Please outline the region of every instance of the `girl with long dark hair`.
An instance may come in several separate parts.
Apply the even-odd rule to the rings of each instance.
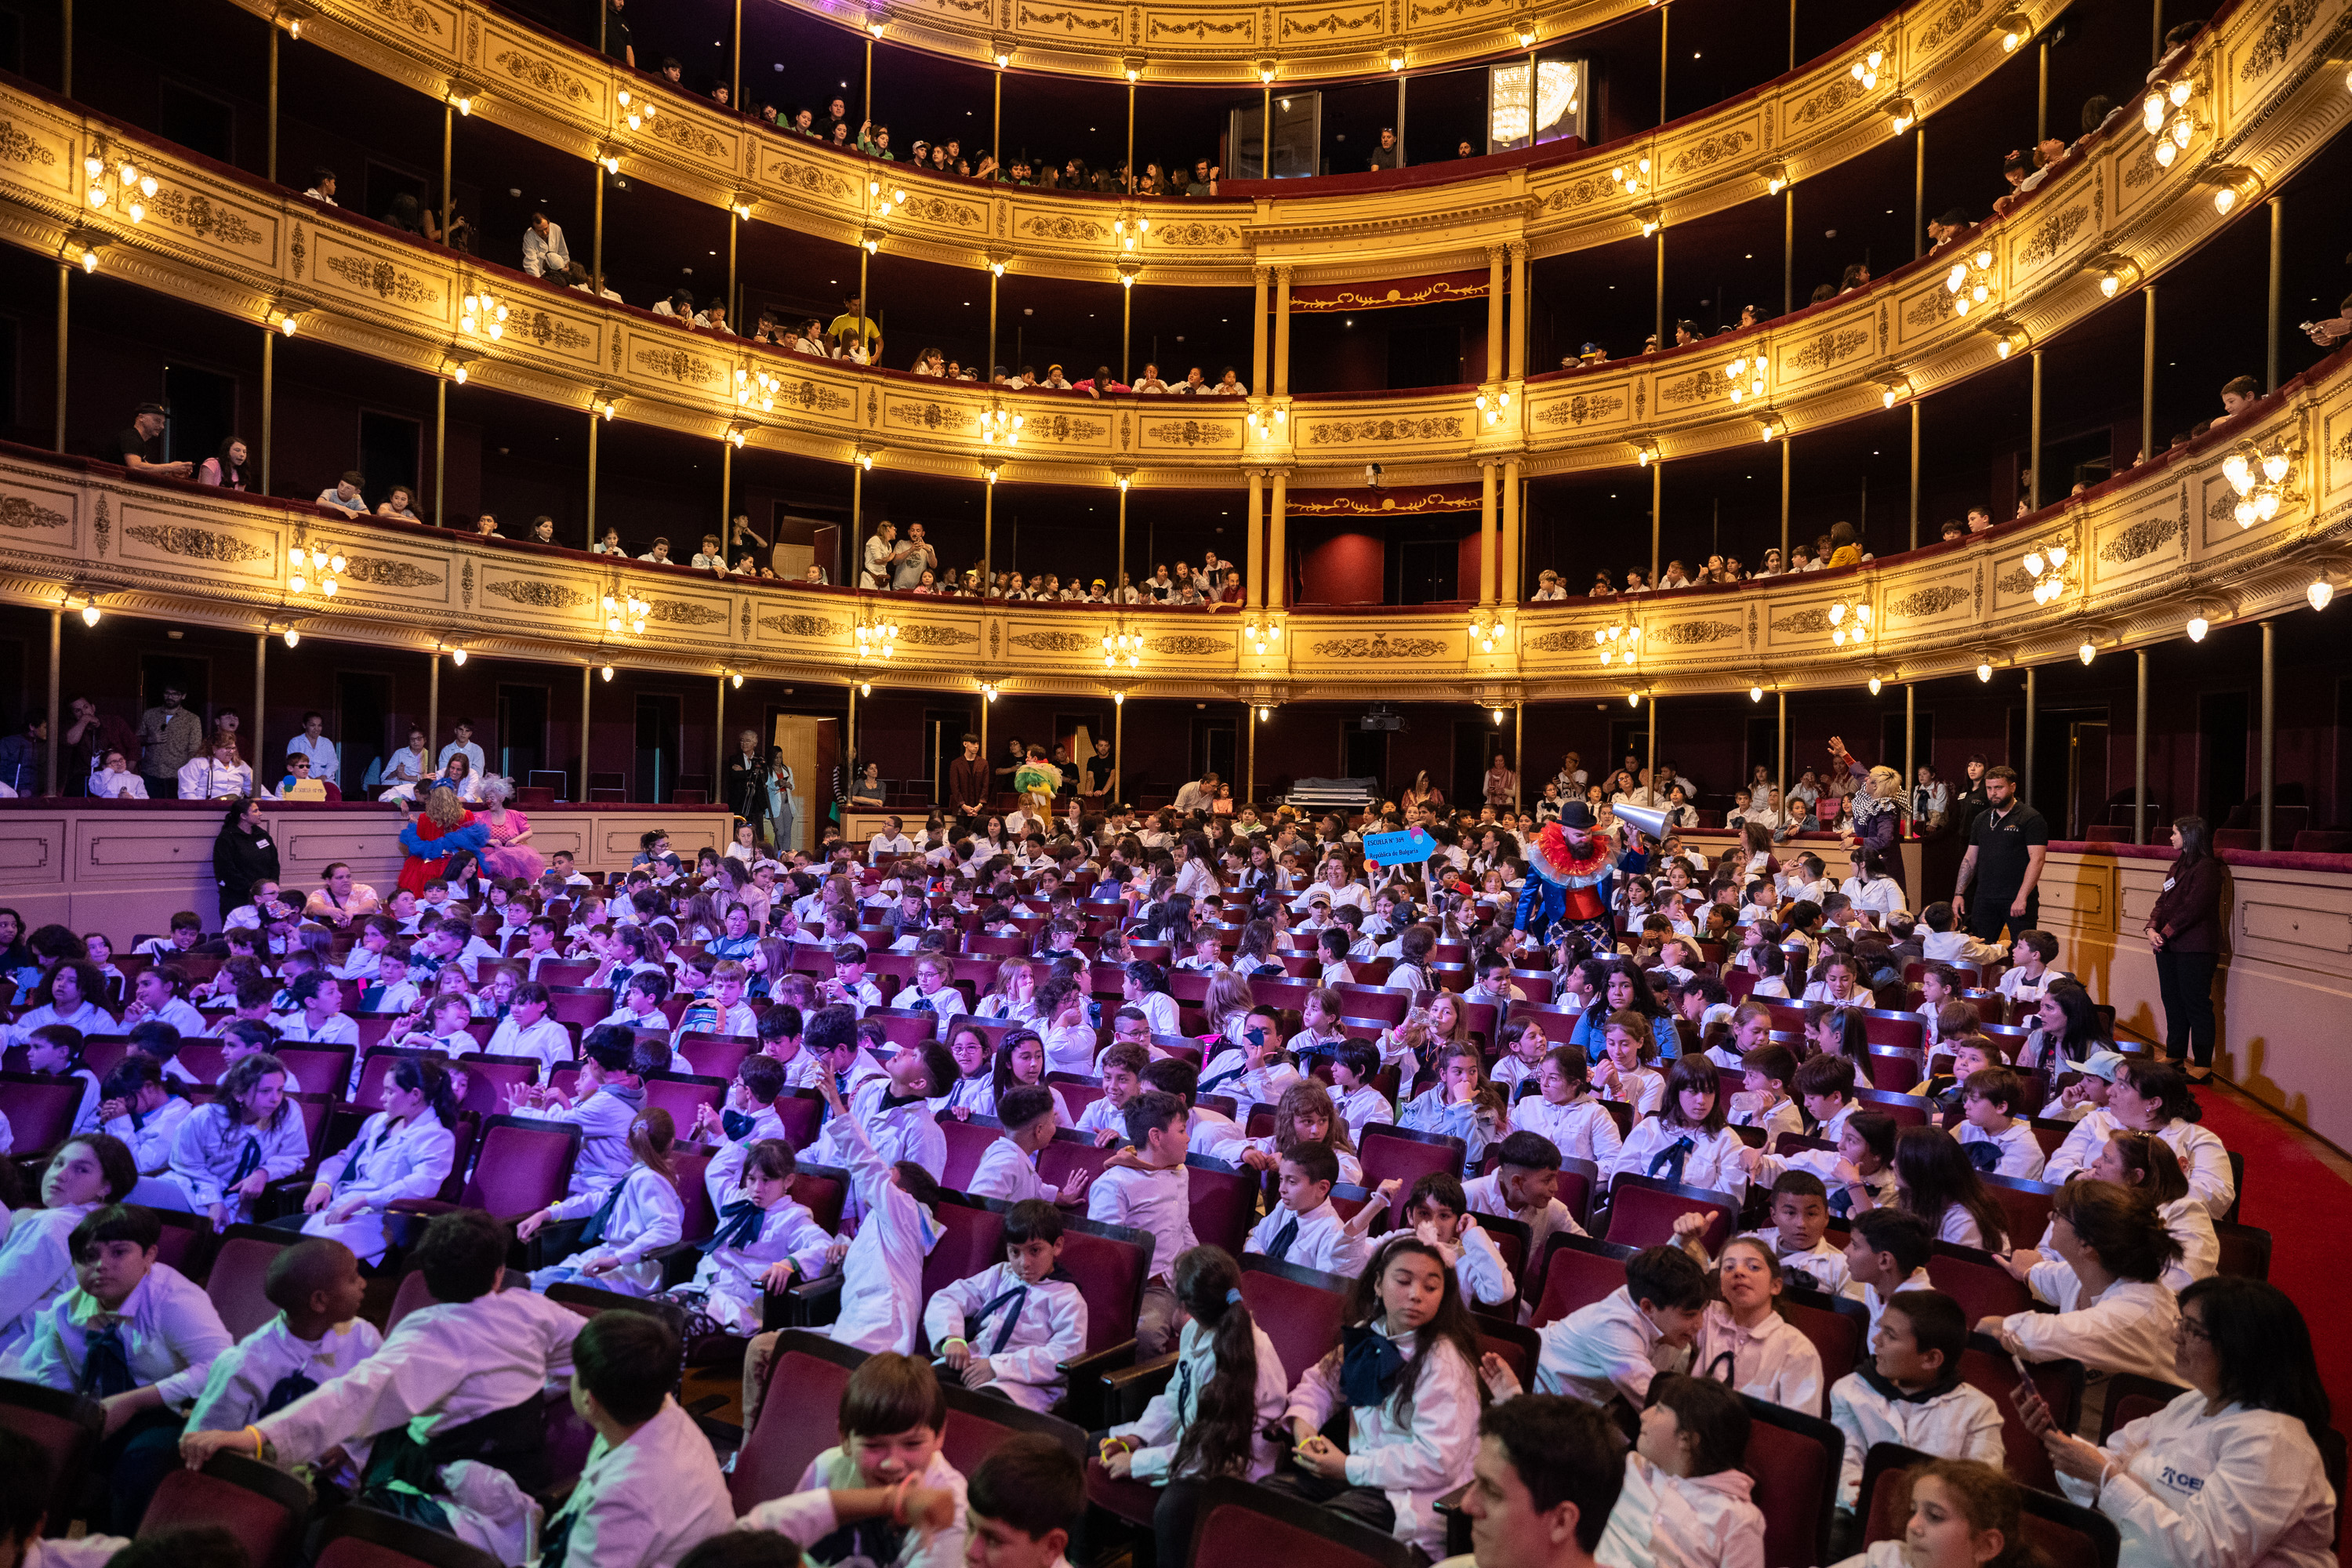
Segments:
[[[2166,1025],[2165,1049],[2168,1061],[2181,1063],[2186,1053],[2188,1080],[2196,1085],[2210,1079],[2215,1041],[2212,983],[2220,954],[2222,868],[2213,854],[2208,825],[2201,816],[2184,816],[2172,824],[2171,841],[2178,853],[2146,925],[2146,932],[2154,955]]]

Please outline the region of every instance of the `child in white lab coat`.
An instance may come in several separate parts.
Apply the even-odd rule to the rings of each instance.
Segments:
[[[572,1195],[525,1218],[517,1227],[518,1239],[527,1241],[550,1221],[587,1217],[588,1223],[578,1238],[579,1250],[557,1264],[532,1271],[531,1288],[543,1291],[551,1284],[578,1280],[628,1295],[646,1296],[658,1288],[662,1263],[648,1255],[680,1240],[684,1208],[676,1188],[671,1152],[676,1131],[669,1111],[657,1107],[643,1110],[629,1127],[628,1146],[635,1163],[623,1179],[603,1194]]]
[[[1662,1106],[1657,1116],[1637,1122],[1627,1135],[1615,1159],[1602,1172],[1603,1182],[1612,1184],[1623,1174],[1648,1176],[1687,1186],[1738,1195],[1745,1192],[1748,1170],[1755,1154],[1727,1124],[1717,1091],[1717,1068],[1702,1057],[1677,1058],[1667,1072]]]
[[[691,1282],[664,1293],[688,1309],[688,1338],[715,1333],[748,1336],[760,1332],[764,1315],[763,1296],[783,1292],[795,1278],[806,1279],[821,1274],[847,1247],[820,1226],[807,1208],[789,1196],[797,1175],[796,1159],[789,1142],[773,1137],[726,1142],[705,1169],[705,1183],[719,1221],[712,1235],[696,1245],[702,1257]]]
[[[429,1058],[396,1058],[381,1081],[381,1110],[367,1119],[352,1142],[321,1163],[304,1204],[304,1234],[335,1239],[372,1265],[383,1258],[389,1245],[386,1233],[388,1206],[396,1201],[436,1198],[454,1167],[456,1110],[448,1071]]]
[[[383,1337],[375,1326],[358,1316],[367,1285],[354,1253],[341,1242],[313,1237],[297,1242],[272,1259],[264,1279],[264,1296],[280,1310],[277,1317],[217,1355],[188,1420],[188,1432],[240,1431],[352,1369],[380,1348]],[[350,1489],[367,1459],[368,1447],[362,1440],[346,1447],[346,1463],[331,1466],[320,1479]]]
[[[1740,1467],[1753,1423],[1736,1391],[1710,1377],[1665,1374],[1654,1381],[1650,1405],[1641,1413],[1638,1445],[1626,1458],[1623,1487],[1593,1556],[1605,1568],[1750,1568],[1764,1562],[1765,1518],[1751,1500],[1752,1479]]]
[[[198,1212],[209,1212],[217,1229],[252,1215],[251,1206],[270,1182],[295,1174],[308,1163],[309,1146],[303,1118],[286,1092],[290,1075],[275,1056],[264,1054],[241,1058],[224,1074],[215,1100],[186,1117],[174,1142],[170,1173]]]
[[[852,1373],[841,1399],[837,1427],[841,1442],[813,1459],[793,1492],[758,1504],[741,1517],[737,1528],[773,1531],[807,1549],[827,1542],[837,1544],[825,1554],[836,1563],[854,1559],[895,1568],[952,1568],[964,1563],[967,1531],[966,1481],[940,1452],[948,1405],[930,1363],[919,1357],[885,1351],[873,1353]],[[806,1421],[808,1411],[779,1409],[777,1419]]]
[[[1060,1367],[1084,1354],[1087,1333],[1087,1306],[1076,1285],[1059,1268],[1065,1228],[1060,1212],[1052,1202],[1031,1197],[1014,1204],[1004,1218],[1005,1261],[951,1283],[933,1295],[924,1310],[924,1327],[941,1366],[967,1387],[995,1390],[1025,1409],[1047,1411],[1066,1391]]]

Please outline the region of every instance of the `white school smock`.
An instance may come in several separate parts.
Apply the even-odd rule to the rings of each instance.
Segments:
[[[2036,1296],[2060,1309],[2053,1314],[2028,1310],[2004,1317],[2003,1328],[2020,1342],[2028,1361],[2079,1360],[2091,1371],[2136,1373],[2165,1384],[2177,1381],[2173,1352],[2179,1309],[2173,1291],[2160,1283],[2118,1279],[2095,1299],[2084,1300],[2082,1281],[2066,1263],[2043,1261],[2030,1267],[2028,1281]]]
[[[29,1383],[66,1392],[79,1392],[97,1319],[119,1322],[133,1387],[154,1386],[167,1409],[184,1410],[202,1393],[214,1359],[233,1342],[205,1291],[168,1264],[152,1265],[113,1313],[103,1310],[90,1295],[78,1288],[65,1294],[41,1315],[10,1375]]]
[[[1131,1477],[1157,1486],[1168,1483],[1181,1437],[1193,1420],[1200,1396],[1218,1372],[1213,1332],[1188,1316],[1178,1337],[1176,1369],[1171,1382],[1149,1402],[1139,1420],[1108,1428],[1108,1436],[1127,1439],[1132,1446]],[[1278,1452],[1264,1433],[1282,1419],[1288,1402],[1289,1383],[1272,1340],[1253,1321],[1255,1366],[1255,1413],[1250,1430],[1248,1467],[1243,1478],[1255,1482],[1273,1473]]]
[[[660,1410],[616,1447],[598,1435],[575,1488],[549,1522],[550,1533],[567,1527],[567,1561],[597,1568],[672,1568],[696,1545],[735,1526],[730,1491],[707,1436],[670,1395],[665,1394]]]
[[[102,1205],[94,1203],[47,1209],[24,1209],[12,1214],[5,1242],[0,1242],[0,1375],[16,1358],[36,1318],[77,1284],[68,1237],[82,1218]]]
[[[1536,1132],[1553,1143],[1563,1158],[1583,1158],[1601,1167],[1614,1158],[1623,1141],[1612,1116],[1597,1098],[1590,1095],[1558,1106],[1535,1094],[1514,1102],[1508,1115],[1512,1130]]]
[[[1369,1237],[1348,1237],[1345,1222],[1328,1197],[1316,1209],[1300,1213],[1280,1203],[1258,1222],[1247,1237],[1243,1252],[1269,1256],[1286,1230],[1291,1235],[1279,1261],[1348,1278],[1360,1273],[1369,1260],[1371,1249]]]
[[[918,1346],[924,1260],[943,1233],[931,1213],[896,1184],[893,1164],[879,1152],[862,1124],[853,1116],[834,1119],[846,1127],[841,1144],[853,1191],[866,1215],[843,1260],[840,1311],[829,1332],[835,1342],[862,1351],[912,1353]]]
[[[574,1050],[569,1030],[551,1018],[543,1016],[536,1024],[524,1027],[510,1015],[500,1021],[484,1049],[485,1054],[522,1058],[537,1061],[541,1068],[540,1082],[545,1083],[555,1068],[574,1059]]]
[[[1002,1263],[944,1286],[926,1304],[922,1321],[936,1352],[950,1338],[964,1338],[973,1357],[986,1359],[994,1376],[992,1385],[1023,1408],[1043,1412],[1055,1403],[1066,1390],[1059,1366],[1084,1354],[1087,1331],[1087,1307],[1076,1285],[1066,1278],[1050,1277],[1034,1285],[1024,1282],[1012,1264]],[[1000,1350],[997,1342],[1010,1321],[1011,1332]]]
[[[1710,1378],[1764,1401],[1816,1416],[1822,1414],[1825,1394],[1823,1368],[1817,1349],[1801,1330],[1776,1312],[1769,1312],[1753,1330],[1739,1325],[1721,1300],[1710,1300],[1705,1307],[1691,1358],[1692,1374]]]
[[[1654,1466],[1637,1451],[1626,1454],[1623,1485],[1592,1557],[1606,1568],[1764,1568],[1766,1521],[1751,1499],[1753,1479],[1737,1467],[1703,1477],[1676,1477]]]
[[[2034,1181],[2042,1180],[2047,1161],[2029,1123],[2021,1119],[2014,1119],[2010,1127],[1999,1135],[1990,1134],[1965,1121],[1953,1132],[1965,1150],[1977,1143],[1990,1144],[1999,1151],[1998,1163],[1990,1173]]]
[[[1655,1326],[1641,1312],[1626,1287],[1621,1287],[1602,1300],[1589,1305],[1539,1330],[1539,1356],[1533,1385],[1537,1393],[1573,1394],[1594,1404],[1603,1404],[1621,1393],[1636,1410],[1645,1406],[1650,1384],[1656,1373],[1680,1370],[1687,1352],[1664,1342]]]
[[[121,1141],[130,1149],[142,1176],[161,1176],[166,1172],[180,1127],[194,1109],[194,1102],[172,1094],[154,1111],[135,1117],[128,1113],[105,1121],[100,1130]]]
[[[289,1100],[270,1124],[231,1123],[232,1110],[217,1100],[189,1115],[182,1123],[170,1161],[170,1175],[200,1214],[214,1204],[224,1204],[230,1221],[251,1219],[251,1200],[225,1194],[225,1186],[242,1162],[248,1143],[256,1147],[259,1158],[254,1168],[273,1182],[296,1173],[308,1163],[308,1141],[301,1114]]]
[[[1837,1506],[1856,1509],[1865,1458],[1872,1445],[1884,1442],[1900,1444],[1937,1458],[1976,1459],[2000,1469],[2005,1462],[2001,1412],[1987,1394],[1963,1382],[1924,1398],[1892,1395],[1859,1371],[1839,1379],[1830,1390],[1830,1420],[1846,1438]]]
[[[1436,1507],[1437,1499],[1469,1480],[1478,1445],[1476,1426],[1480,1410],[1477,1373],[1451,1342],[1440,1341],[1431,1349],[1432,1363],[1418,1372],[1408,1413],[1399,1410],[1406,1384],[1402,1377],[1389,1400],[1370,1409],[1348,1405],[1340,1386],[1343,1349],[1336,1346],[1303,1375],[1283,1417],[1319,1427],[1339,1408],[1348,1409],[1349,1442],[1344,1474],[1347,1484],[1381,1490],[1394,1510],[1393,1537],[1434,1557],[1443,1550],[1445,1524]],[[1396,1343],[1411,1372],[1417,1354],[1414,1342]],[[1376,1320],[1372,1329],[1385,1337],[1385,1324]]]
[[[596,1091],[569,1107],[521,1110],[516,1114],[536,1120],[581,1126],[583,1136],[567,1189],[567,1194],[599,1194],[625,1177],[636,1162],[627,1144],[628,1131],[645,1104],[642,1089],[629,1092],[601,1085]]]
[[[1465,1201],[1472,1214],[1515,1219],[1528,1226],[1531,1236],[1524,1261],[1530,1268],[1540,1263],[1549,1237],[1560,1230],[1580,1237],[1588,1234],[1574,1219],[1564,1202],[1555,1197],[1541,1208],[1512,1208],[1503,1189],[1502,1176],[1499,1171],[1471,1179],[1464,1184]]]
[[[647,1255],[678,1242],[682,1236],[683,1204],[671,1179],[647,1166],[638,1163],[613,1193],[572,1194],[548,1208],[551,1222],[589,1217],[610,1198],[614,1204],[602,1239],[551,1268],[533,1272],[534,1289],[585,1270],[591,1263],[614,1262],[620,1267],[588,1278],[587,1283],[622,1294],[643,1297],[659,1289],[663,1264]]]
[[[807,1549],[832,1534],[841,1525],[831,1500],[832,1490],[862,1489],[866,1484],[856,1459],[836,1445],[812,1460],[793,1492],[756,1505],[736,1522],[737,1529],[768,1531],[783,1535]],[[912,1479],[917,1488],[949,1490],[954,1498],[953,1518],[948,1526],[929,1534],[918,1530],[906,1530],[899,1551],[891,1562],[873,1568],[963,1568],[968,1525],[965,1479],[937,1451],[925,1469]]]
[[[331,1328],[315,1342],[295,1337],[282,1310],[271,1321],[215,1356],[202,1392],[188,1417],[187,1431],[237,1431],[258,1419],[264,1404],[282,1379],[299,1374],[322,1385],[347,1373],[381,1348],[383,1337],[373,1324],[358,1317]],[[356,1457],[364,1464],[364,1444]]]
[[[2189,1199],[2201,1204],[2217,1222],[2226,1214],[2235,1197],[2235,1179],[2221,1139],[2200,1124],[2177,1119],[2154,1131],[2174,1152],[2189,1184]],[[2084,1116],[2047,1163],[2042,1181],[2061,1185],[2069,1174],[2088,1169],[2112,1133],[2123,1125],[2106,1108],[2095,1108]]]
[[[2116,1524],[2123,1539],[2122,1561],[2141,1568],[2326,1568],[2333,1563],[2334,1501],[2318,1449],[2301,1423],[2285,1415],[2230,1405],[2209,1415],[2204,1395],[2191,1389],[2155,1414],[2128,1424],[2111,1436],[2103,1450],[2132,1477],[2113,1476],[2103,1485],[2061,1475],[2059,1483],[2070,1500],[2096,1509]]]
[[[389,1205],[399,1200],[435,1198],[454,1170],[455,1137],[428,1105],[400,1126],[394,1126],[388,1112],[379,1111],[368,1118],[351,1144],[321,1162],[314,1182],[330,1189],[327,1205],[305,1217],[302,1234],[331,1238],[344,1244],[364,1263],[379,1262],[387,1248],[386,1213]],[[356,1198],[366,1205],[340,1224],[330,1224],[326,1210]]]
[[[1749,1178],[1740,1157],[1747,1147],[1737,1132],[1726,1128],[1712,1133],[1700,1127],[1670,1126],[1660,1115],[1637,1122],[1626,1136],[1615,1159],[1602,1172],[1603,1185],[1612,1184],[1620,1175],[1652,1176],[1652,1164],[1678,1142],[1688,1139],[1692,1145],[1685,1157],[1679,1184],[1727,1194],[1736,1200],[1745,1192]],[[1669,1179],[1671,1170],[1654,1172],[1658,1180]]]
[[[1171,1279],[1176,1257],[1198,1244],[1192,1223],[1189,1198],[1189,1168],[1181,1164],[1165,1168],[1147,1170],[1108,1165],[1088,1185],[1088,1217],[1094,1221],[1144,1229],[1153,1237],[1153,1250],[1147,1279]]]

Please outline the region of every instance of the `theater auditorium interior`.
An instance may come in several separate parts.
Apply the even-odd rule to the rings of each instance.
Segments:
[[[0,0],[0,1567],[1204,1568],[1279,1558],[1300,1568],[2317,1568],[2341,1560],[2352,1342],[2316,1334],[2352,1203],[2352,4],[2325,0]]]

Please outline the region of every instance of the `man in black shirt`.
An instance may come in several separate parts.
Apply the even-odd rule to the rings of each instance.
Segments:
[[[2018,799],[2015,772],[2005,764],[1988,769],[1982,783],[1987,803],[1969,826],[1969,845],[1958,873],[1954,906],[1970,933],[1981,941],[1995,941],[2006,924],[2011,935],[2038,927],[2038,882],[2045,862],[2049,836],[2048,824],[2040,813]]]
[[[189,461],[164,462],[163,438],[169,416],[161,404],[146,403],[138,405],[132,424],[117,437],[118,462],[145,477],[185,479],[191,476],[194,465]]]
[[[635,68],[632,31],[623,14],[625,0],[610,0],[604,21],[604,52],[610,57],[620,59],[630,68]]]

